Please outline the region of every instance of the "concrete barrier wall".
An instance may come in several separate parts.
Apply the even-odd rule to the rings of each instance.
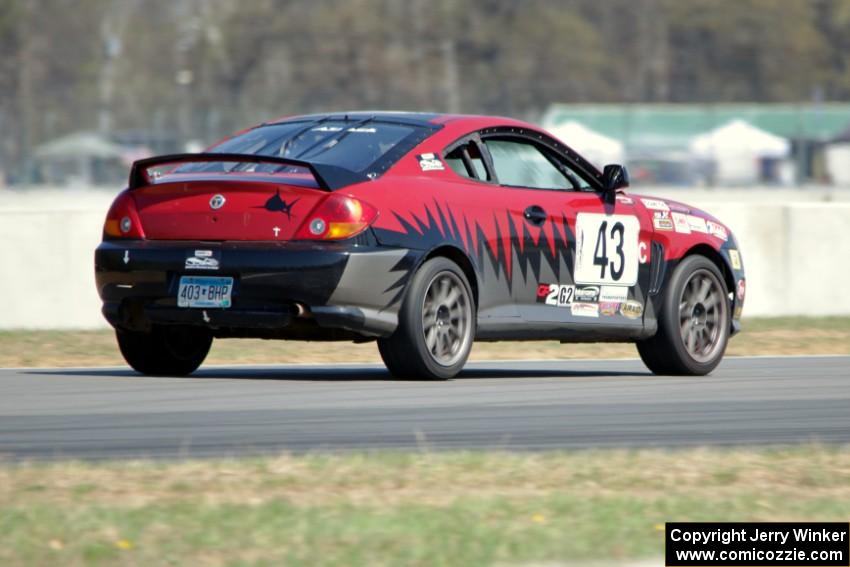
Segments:
[[[747,202],[729,202],[729,198],[743,198],[740,193],[731,193],[725,199],[718,199],[718,193],[678,192],[665,191],[662,196],[676,199],[704,208],[725,222],[738,238],[748,276],[748,290],[744,316],[817,315],[850,315],[850,201],[822,202],[806,198],[793,203],[786,193],[771,193],[766,197],[746,196]],[[93,278],[93,251],[100,239],[102,223],[113,195],[104,193],[51,192],[32,195],[0,196],[0,329],[29,328],[105,328]]]

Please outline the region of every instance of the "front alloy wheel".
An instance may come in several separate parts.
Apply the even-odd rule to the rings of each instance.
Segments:
[[[654,337],[637,342],[638,353],[649,369],[656,374],[691,375],[706,375],[720,363],[727,345],[730,329],[730,304],[729,293],[722,275],[717,266],[705,256],[693,255],[683,259],[676,268],[665,289],[657,319],[658,328]]]
[[[692,274],[683,288],[679,305],[680,334],[682,342],[692,358],[701,363],[712,361],[717,351],[723,344],[728,324],[728,300],[725,296],[721,282],[714,274],[705,269],[699,269]]]

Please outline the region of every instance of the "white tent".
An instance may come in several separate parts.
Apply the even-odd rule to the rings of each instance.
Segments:
[[[607,164],[624,162],[624,147],[622,143],[590,129],[576,121],[569,121],[550,129],[551,133],[580,154],[600,169]]]
[[[824,154],[827,171],[833,183],[840,186],[850,186],[850,127],[849,127],[830,141],[826,146],[824,150]]]
[[[734,120],[715,129],[695,137],[690,144],[690,150],[695,157],[713,162],[716,168],[716,183],[742,184],[759,182],[762,160],[787,160],[790,154],[790,144],[788,140],[760,129],[742,120]]]

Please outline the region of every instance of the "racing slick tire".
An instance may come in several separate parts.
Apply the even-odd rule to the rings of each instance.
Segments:
[[[212,335],[204,329],[179,326],[154,326],[149,333],[116,330],[116,336],[119,348],[126,362],[135,370],[145,375],[160,376],[184,376],[192,373],[202,364],[210,349],[212,342]]]
[[[464,273],[455,263],[444,257],[435,257],[425,262],[414,275],[401,307],[399,315],[399,324],[394,334],[387,338],[378,339],[378,348],[383,360],[391,374],[397,378],[444,380],[454,377],[463,367],[468,357],[474,339],[476,316],[476,308],[469,283]]]
[[[730,331],[730,316],[729,293],[722,274],[715,264],[702,255],[693,255],[685,258],[675,269],[663,298],[658,318],[658,330],[653,337],[637,342],[637,348],[642,360],[653,373],[665,375],[705,375],[711,372],[721,361],[726,349]]]

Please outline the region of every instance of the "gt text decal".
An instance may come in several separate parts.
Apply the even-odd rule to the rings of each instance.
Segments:
[[[582,284],[613,284],[632,287],[637,281],[639,252],[638,248],[639,222],[635,216],[627,215],[609,215],[590,213],[578,213],[576,223],[576,253],[575,282]]]

